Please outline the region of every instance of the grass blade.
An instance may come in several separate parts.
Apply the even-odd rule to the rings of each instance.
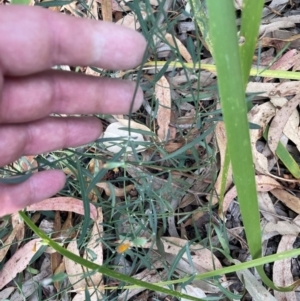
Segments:
[[[248,61],[252,62],[252,51],[254,50],[257,33],[253,31],[251,32],[252,36],[247,33],[246,40],[249,40],[249,44],[240,54],[235,21],[235,12],[232,0],[223,0],[220,4],[212,0],[207,1],[209,17],[209,26],[218,76],[218,83],[223,113],[228,144],[228,148],[233,170],[239,201],[242,216],[250,252],[254,260],[262,256],[261,239],[260,221],[254,172],[247,116],[247,107],[245,99],[245,87],[248,79],[248,75],[250,68]],[[283,288],[276,287],[272,281],[267,277],[262,266],[257,266],[257,269],[264,283],[273,289],[284,291],[291,291],[296,284]],[[244,9],[243,13],[248,17],[247,22],[251,23],[243,26],[247,29],[255,19],[248,16]],[[255,11],[257,19],[261,12]],[[259,29],[257,23],[255,28]],[[248,9],[252,6],[248,4]],[[242,63],[241,60],[247,61]]]
[[[98,265],[74,254],[58,244],[51,239],[31,221],[29,217],[23,212],[18,212],[28,226],[32,230],[44,241],[44,243],[50,246],[62,255],[83,266],[87,268],[92,270],[97,271],[109,277],[123,281],[126,283],[130,283],[139,287],[143,287],[151,290],[164,293],[168,295],[171,295],[178,298],[184,298],[188,300],[200,301],[204,300],[202,299],[191,296],[175,291],[170,290],[163,287],[139,280],[129,276],[117,272],[103,266]]]
[[[242,74],[244,81],[245,87],[248,80],[251,67],[253,59],[253,56],[257,41],[257,38],[264,2],[263,0],[252,1],[246,0],[243,3],[243,8],[241,24],[240,39],[240,53]]]

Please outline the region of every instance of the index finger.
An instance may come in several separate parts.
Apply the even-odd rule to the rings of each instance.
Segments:
[[[132,68],[136,66],[141,62],[146,45],[145,40],[142,35],[128,28],[107,22],[76,18],[37,7],[13,6],[0,6],[0,70],[5,75],[25,75],[49,69],[55,65],[92,66],[100,67],[105,69],[116,70]]]

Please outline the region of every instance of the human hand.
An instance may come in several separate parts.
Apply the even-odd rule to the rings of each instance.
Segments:
[[[126,28],[110,23],[81,19],[56,13],[37,7],[11,6],[0,6],[0,166],[3,166],[25,155],[33,155],[61,148],[83,145],[98,138],[102,130],[101,122],[95,117],[69,117],[61,118],[48,116],[52,113],[63,114],[125,114],[129,112],[136,85],[134,82],[105,78],[92,77],[65,71],[51,70],[54,65],[95,66],[112,70],[128,69],[137,66],[141,61],[146,45],[145,39],[138,33]],[[12,213],[51,196],[63,188],[65,181],[65,174],[57,169],[35,173],[26,181],[19,184],[9,185],[0,183],[0,216]],[[142,91],[138,89],[132,109],[137,110],[142,102]]]

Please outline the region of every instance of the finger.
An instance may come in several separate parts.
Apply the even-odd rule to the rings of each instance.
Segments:
[[[137,66],[141,61],[146,45],[145,39],[138,33],[125,27],[107,22],[76,18],[37,7],[11,6],[0,6],[0,14],[1,18],[0,27],[0,51],[1,55],[0,64],[0,70],[7,75],[25,75],[51,68],[52,66],[61,64],[86,66],[91,65],[113,70],[126,69]]]
[[[41,73],[23,77],[12,77],[6,78],[3,87],[2,99],[0,103],[0,122],[3,123],[25,122],[42,118],[47,116],[52,113],[67,114],[128,114],[134,97],[133,110],[137,110],[142,103],[143,95],[142,91],[139,87],[135,96],[136,82],[107,78],[101,78],[79,74],[71,72],[55,71],[53,70]]]
[[[56,170],[48,170],[50,171],[45,171],[34,174],[26,181],[22,183],[18,184],[9,185],[0,183],[0,217],[9,214],[19,211],[25,207],[43,200],[50,197],[62,189],[64,185],[65,181],[65,176],[63,172]]]
[[[46,152],[62,148],[80,146],[95,140],[100,136],[102,129],[101,123],[97,118],[91,117],[69,117],[63,118],[53,117],[49,117],[44,119],[29,123],[14,125],[2,125],[0,128],[0,135],[1,139],[0,146],[0,166],[3,166],[15,160],[23,155],[32,155]]]

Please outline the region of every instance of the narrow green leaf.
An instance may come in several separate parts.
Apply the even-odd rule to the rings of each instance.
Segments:
[[[261,239],[260,221],[254,172],[247,116],[247,108],[245,100],[245,89],[250,68],[240,61],[244,60],[252,60],[253,51],[254,51],[257,32],[251,31],[252,36],[245,36],[245,42],[249,40],[249,46],[245,48],[244,52],[240,55],[235,18],[235,9],[231,0],[224,0],[220,3],[213,0],[208,0],[207,2],[209,17],[209,25],[217,70],[219,91],[221,100],[230,157],[242,216],[250,252],[254,260],[262,256]],[[258,266],[257,270],[264,283],[273,289],[284,291],[289,291],[293,289],[294,284],[288,287],[283,288],[275,286],[273,282],[267,277],[262,266]],[[258,16],[256,16],[246,22],[259,21]],[[254,6],[249,5],[249,0],[245,0],[244,4],[248,1],[247,10]],[[258,28],[259,25],[253,23],[254,28]],[[262,14],[255,10],[255,14]],[[247,15],[244,8],[243,14]],[[247,28],[251,25],[247,24]]]
[[[27,5],[27,6],[30,4],[30,0],[11,0],[11,4],[16,5]]]
[[[279,140],[279,142],[276,150],[276,154],[285,166],[296,179],[300,179],[300,171],[299,166],[298,164],[284,146]],[[268,131],[269,127],[267,127],[263,135],[263,136],[267,141],[268,139]]]
[[[127,276],[127,275],[116,272],[103,266],[98,265],[94,263],[72,253],[52,240],[30,220],[25,213],[20,211],[19,213],[29,228],[31,228],[44,242],[46,244],[50,246],[62,255],[87,268],[92,270],[97,271],[107,276],[124,282],[125,283],[130,283],[139,287],[143,287],[153,291],[161,292],[170,295],[174,296],[178,298],[184,298],[188,300],[200,301],[204,300],[202,299],[191,296],[175,291],[170,290],[166,288],[136,279],[132,277]]]
[[[206,1],[196,0],[190,0],[190,3],[196,23],[199,28],[203,38],[205,44],[209,51],[213,54],[213,47],[210,35],[209,25],[207,12]]]
[[[249,0],[243,0],[243,6],[241,24],[241,29],[239,39],[240,37],[240,58],[242,74],[245,87],[248,81],[250,69],[252,64],[254,51],[257,43],[257,39],[264,2],[264,0],[255,0],[257,1]]]
[[[235,12],[232,0],[224,0],[220,3],[212,0],[207,1],[210,23],[211,37],[214,48],[215,60],[218,72],[218,82],[221,99],[229,151],[242,214],[244,225],[252,225],[253,233],[260,233],[260,227],[256,191],[256,186],[254,178],[254,170],[252,162],[252,157],[247,115],[247,109],[245,100],[244,85],[242,75],[238,45],[237,32],[235,21]],[[257,244],[256,235],[255,237],[247,235],[249,246],[252,245],[251,253],[254,258],[261,256],[261,246]]]
[[[300,179],[300,171],[298,163],[297,163],[284,146],[280,141],[279,143],[276,150],[276,154],[285,166],[296,179]]]
[[[76,163],[77,167],[77,176],[81,191],[83,204],[84,210],[84,221],[81,229],[81,233],[79,237],[78,242],[79,247],[81,247],[86,237],[88,229],[90,222],[90,204],[87,192],[86,191],[86,186],[82,172],[82,168],[78,159]]]
[[[62,255],[85,267],[99,272],[109,277],[133,284],[132,286],[128,286],[123,288],[129,288],[144,287],[150,290],[166,293],[172,296],[186,298],[189,300],[201,301],[202,299],[195,298],[190,296],[163,288],[162,286],[179,283],[183,283],[189,281],[191,277],[186,277],[179,279],[152,284],[142,281],[133,278],[111,270],[84,259],[72,253],[52,240],[28,218],[26,214],[20,211],[19,213],[22,218],[30,229],[41,238],[44,242]],[[263,265],[277,260],[281,260],[292,257],[299,256],[300,254],[300,249],[293,249],[288,251],[260,258],[231,266],[213,271],[201,274],[194,277],[195,280],[209,279],[210,278],[230,273]],[[110,287],[106,288],[110,290]]]
[[[7,184],[18,184],[23,182],[29,179],[32,175],[32,174],[30,171],[29,173],[22,175],[15,176],[2,178],[0,176],[0,183]]]
[[[300,80],[300,72],[287,71],[281,70],[267,70],[255,68],[251,68],[250,71],[250,76],[266,77],[282,79],[289,79]],[[180,63],[175,61],[171,61],[170,63],[169,61],[169,67],[178,68],[183,68],[192,69],[194,70],[201,69],[213,72],[217,72],[216,65],[210,64],[200,64],[202,65],[191,63]],[[157,61],[153,62],[148,62],[143,66],[146,67],[161,67],[165,65],[167,63],[164,61]]]
[[[52,7],[57,7],[66,5],[70,4],[76,0],[55,0],[53,1],[48,1],[38,2],[34,5],[38,6],[47,7],[47,8]]]

